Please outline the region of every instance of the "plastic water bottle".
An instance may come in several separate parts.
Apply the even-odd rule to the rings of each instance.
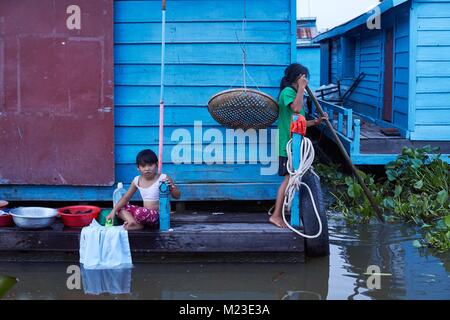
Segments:
[[[160,211],[159,209],[160,221],[160,231],[168,231],[170,227],[170,203],[169,194],[170,192],[168,184],[166,182],[162,182],[160,186],[160,198],[159,203]]]
[[[125,189],[123,187],[123,183],[121,182],[119,182],[116,189],[114,190],[113,195],[113,206],[114,208],[117,204],[122,198],[126,193]]]

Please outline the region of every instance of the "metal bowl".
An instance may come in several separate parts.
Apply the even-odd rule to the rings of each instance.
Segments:
[[[18,227],[29,229],[37,229],[49,227],[54,221],[57,214],[57,210],[52,208],[38,207],[21,207],[10,210],[10,214],[12,215],[15,223]]]

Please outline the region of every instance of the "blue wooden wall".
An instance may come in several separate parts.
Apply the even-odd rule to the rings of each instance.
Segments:
[[[355,77],[361,72],[365,72],[365,77],[346,102],[346,106],[352,107],[355,111],[376,119],[381,119],[381,115],[383,104],[384,51],[385,33],[388,28],[394,28],[393,92],[393,117],[392,124],[406,131],[408,124],[408,93],[409,71],[409,3],[405,3],[383,14],[381,20],[381,29],[370,30],[364,25],[357,28],[342,36],[355,38],[355,52],[354,63]],[[352,80],[343,76],[343,38],[339,37],[332,40],[331,63],[331,76],[334,83],[339,78],[344,86],[349,86]]]
[[[413,100],[409,107],[412,113],[411,138],[415,140],[450,140],[450,35],[450,1],[436,0],[432,1],[414,0],[411,18],[411,27],[418,30],[412,39],[411,52],[412,67],[410,96]]]
[[[331,57],[330,58],[330,78],[332,83],[336,83],[338,79],[342,78],[341,77],[340,72],[339,74],[338,69],[340,69],[340,59],[339,61],[340,53],[339,55],[340,49],[340,42],[339,38],[337,39],[333,39],[330,43],[330,49],[329,47]]]
[[[207,111],[208,100],[214,94],[229,88],[242,86],[242,45],[244,41],[247,53],[247,67],[251,78],[247,77],[248,87],[256,86],[276,99],[280,81],[285,67],[296,60],[296,15],[295,0],[245,0],[247,20],[245,38],[242,32],[242,22],[244,14],[244,0],[172,0],[167,2],[165,117],[163,171],[170,175],[182,187],[182,200],[240,199],[274,199],[281,178],[275,175],[261,175],[260,168],[278,165],[276,144],[269,145],[263,153],[275,160],[272,164],[262,164],[266,159],[260,158],[257,142],[248,140],[235,143],[218,142],[223,148],[224,155],[232,163],[208,165],[201,161],[202,152],[211,141],[204,137],[203,148],[197,144],[191,153],[192,164],[173,164],[171,153],[180,140],[172,135],[176,129],[182,129],[198,142],[202,140],[200,130],[194,128],[194,121],[202,121],[203,135],[208,128],[225,133],[225,129],[214,121]],[[137,173],[135,162],[136,154],[146,147],[158,152],[159,95],[161,43],[161,0],[155,1],[115,1],[114,45],[115,55],[115,170],[116,182],[123,181],[126,187]],[[10,200],[111,200],[113,187],[41,186],[0,186],[1,197]],[[231,146],[235,153],[234,157],[225,150]],[[245,153],[245,159],[240,159],[236,155]],[[268,141],[273,136],[268,130]]]
[[[239,164],[220,164],[208,165],[201,163],[202,147],[192,148],[191,160],[199,162],[179,165],[172,163],[171,154],[179,139],[172,139],[173,131],[184,127],[194,140],[194,121],[202,121],[203,132],[213,127],[225,133],[224,129],[213,120],[206,108],[209,98],[216,93],[234,86],[242,86],[242,56],[241,45],[245,41],[247,53],[247,65],[251,78],[247,77],[248,84],[259,88],[276,98],[280,81],[285,67],[291,61],[291,18],[289,1],[275,0],[268,1],[256,0],[246,0],[247,19],[245,36],[241,33],[244,11],[244,0],[224,1],[169,1],[167,5],[166,85],[165,96],[166,118],[163,170],[183,185],[183,199],[240,198],[272,198],[279,179],[276,175],[265,176],[260,174],[261,164]],[[116,22],[115,26],[116,48],[116,176],[118,181],[129,182],[135,174],[135,156],[140,149],[149,148],[157,152],[158,142],[160,59],[160,1],[118,1],[116,5]],[[250,160],[249,154],[257,150],[256,141],[237,146],[241,153],[246,151],[246,163]],[[225,141],[223,145],[224,155],[230,157],[225,151],[227,147]],[[209,142],[204,142],[203,149]]]
[[[296,61],[308,67],[310,74],[309,85],[312,90],[317,89],[320,85],[320,47],[316,46],[297,46],[297,57]]]
[[[450,140],[450,71],[450,37],[450,0],[410,0],[382,14],[381,30],[370,30],[364,25],[358,26],[344,34],[339,34],[331,39],[321,40],[330,42],[330,64],[328,71],[331,83],[341,78],[344,85],[349,85],[351,80],[343,78],[343,66],[342,39],[346,37],[356,37],[355,73],[364,72],[366,76],[345,104],[358,112],[374,118],[380,122],[383,103],[384,47],[386,28],[394,27],[393,112],[393,124],[412,140]],[[322,69],[323,76],[327,76]]]

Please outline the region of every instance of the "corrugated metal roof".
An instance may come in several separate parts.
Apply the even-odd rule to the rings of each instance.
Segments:
[[[296,32],[297,36],[297,44],[310,44],[312,39],[318,35],[318,32],[316,24],[316,18],[310,18],[312,17],[307,18],[303,17],[305,18],[299,18],[297,21],[297,28]]]

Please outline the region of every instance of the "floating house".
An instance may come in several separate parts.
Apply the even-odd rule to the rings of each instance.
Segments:
[[[342,96],[359,75],[362,79],[345,98],[340,105],[326,101],[326,96],[320,103],[329,114],[339,135],[355,164],[384,164],[394,159],[403,147],[420,147],[428,144],[439,147],[445,161],[450,161],[450,84],[450,1],[415,0],[387,0],[382,2],[372,10],[315,37],[313,41],[321,45],[321,85],[340,82]]]
[[[310,73],[309,84],[310,88],[313,90],[317,89],[320,85],[320,45],[312,42],[312,39],[318,35],[318,32],[316,22],[317,19],[314,17],[306,17],[297,19],[297,62],[302,64],[308,67]]]
[[[111,201],[116,182],[123,182],[126,188],[137,174],[135,158],[139,151],[146,148],[158,151],[158,137],[161,63],[161,1],[78,0],[74,6],[71,1],[18,1],[0,1],[0,144],[3,148],[0,163],[0,198],[12,201],[34,200],[49,201]],[[182,189],[181,201],[200,200],[250,200],[275,199],[280,179],[276,174],[278,165],[275,126],[263,132],[231,133],[212,119],[207,108],[209,98],[220,91],[243,85],[243,52],[246,57],[247,87],[259,89],[276,99],[284,67],[297,60],[296,33],[296,0],[199,0],[195,1],[167,0],[166,16],[165,79],[165,114],[163,171],[171,176]]]

